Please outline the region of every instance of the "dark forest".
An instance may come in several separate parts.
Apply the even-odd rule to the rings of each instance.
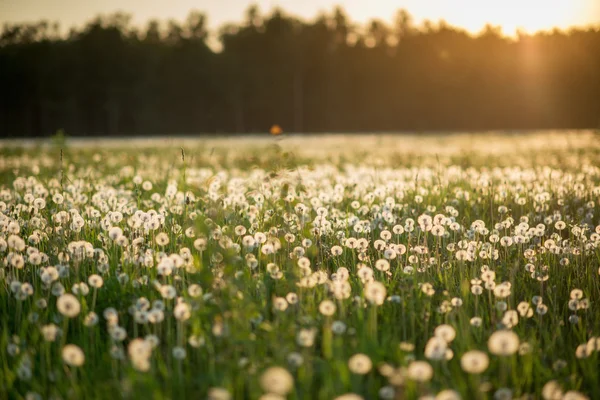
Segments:
[[[218,32],[208,32],[204,13],[192,12],[184,23],[151,21],[143,28],[131,26],[126,15],[119,14],[96,18],[84,27],[62,35],[56,24],[44,21],[35,24],[5,26],[0,36],[0,136],[49,136],[62,129],[72,136],[266,132],[272,124],[279,124],[287,132],[346,132],[561,129],[600,128],[600,26],[504,37],[500,29],[490,26],[475,36],[443,22],[415,24],[407,11],[399,11],[392,25],[375,19],[365,26],[356,25],[339,8],[308,23],[277,9],[264,16],[254,7],[248,9],[243,23],[221,27]],[[219,49],[209,46],[210,34],[219,39]]]

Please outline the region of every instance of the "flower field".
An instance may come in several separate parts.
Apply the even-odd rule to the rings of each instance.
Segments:
[[[600,399],[600,136],[591,132],[511,135],[498,133],[442,136],[284,136],[262,138],[45,143],[5,143],[0,150],[0,399],[440,399]]]

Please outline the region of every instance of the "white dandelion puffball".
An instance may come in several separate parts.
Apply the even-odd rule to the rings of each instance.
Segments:
[[[456,336],[456,332],[454,328],[450,325],[444,324],[437,326],[434,331],[434,335],[441,338],[447,342],[445,343],[451,343],[454,339]]]
[[[418,382],[426,382],[430,380],[433,376],[433,369],[430,364],[424,361],[413,361],[408,367],[407,374],[408,378]]]
[[[336,305],[330,300],[325,300],[320,303],[319,308],[320,313],[325,316],[331,316],[335,313],[336,309]]]
[[[260,378],[260,385],[265,392],[285,396],[292,390],[294,382],[292,375],[283,367],[271,367],[264,371]]]
[[[64,346],[62,350],[62,358],[65,363],[70,366],[75,367],[79,367],[83,365],[85,361],[85,355],[81,348],[76,345],[72,344],[67,344],[69,345]]]
[[[353,393],[347,393],[336,397],[332,400],[363,400],[365,399],[361,396],[357,394]]]
[[[505,330],[495,332],[488,338],[488,347],[490,352],[495,355],[502,356],[508,356],[516,353],[519,347],[520,342],[518,336],[514,332]]]
[[[96,274],[93,274],[88,277],[88,282],[91,287],[96,288],[100,288],[102,287],[104,282],[102,277]]]
[[[462,369],[466,372],[472,374],[479,374],[485,371],[489,365],[489,358],[486,353],[476,350],[472,350],[463,354],[460,361]]]
[[[81,306],[78,299],[74,295],[66,293],[60,296],[57,301],[57,308],[60,313],[65,316],[69,318],[73,318],[77,316],[80,312]]]
[[[214,387],[209,389],[207,396],[207,400],[229,400],[231,399],[231,395],[227,390],[227,389],[219,387]]]
[[[348,361],[348,366],[351,372],[356,374],[363,375],[368,373],[372,368],[372,362],[370,358],[364,354],[360,353],[352,356]]]
[[[460,400],[461,398],[460,394],[454,390],[448,389],[440,391],[435,397],[435,400]]]
[[[378,305],[382,305],[386,297],[387,291],[384,285],[380,282],[376,281],[373,281],[366,284],[364,288],[364,294],[366,299],[372,304]]]
[[[150,341],[139,338],[136,338],[129,343],[128,348],[128,352],[133,366],[136,370],[144,372],[150,370],[150,364],[149,360],[151,355],[152,349],[152,345]]]
[[[180,321],[184,321],[190,318],[191,314],[191,307],[189,304],[181,302],[174,309],[173,314],[176,319]]]
[[[424,354],[426,358],[434,360],[441,360],[445,359],[446,355],[446,351],[448,350],[448,346],[446,341],[440,337],[435,336],[430,338],[425,347]]]

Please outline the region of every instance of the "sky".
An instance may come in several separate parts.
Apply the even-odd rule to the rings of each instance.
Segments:
[[[63,29],[73,26],[80,26],[97,15],[123,11],[132,15],[132,24],[143,26],[151,19],[167,20],[172,19],[183,21],[190,11],[194,9],[205,12],[208,16],[209,29],[215,29],[225,23],[241,21],[245,11],[251,3],[257,4],[263,14],[278,6],[287,12],[307,20],[315,18],[320,11],[331,11],[336,4],[342,6],[354,22],[365,22],[374,17],[390,22],[398,9],[404,8],[412,15],[418,24],[426,19],[436,22],[442,19],[451,24],[475,33],[479,31],[488,23],[502,27],[504,34],[513,35],[518,27],[528,32],[575,26],[600,25],[600,0],[278,0],[257,0],[252,2],[248,0],[98,0],[0,0],[0,24],[18,22],[33,22],[43,19],[60,22]]]

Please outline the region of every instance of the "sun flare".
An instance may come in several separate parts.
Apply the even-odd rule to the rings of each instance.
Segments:
[[[526,1],[510,0],[501,1],[463,0],[447,1],[449,0],[407,1],[382,0],[377,2],[365,2],[347,1],[350,12],[354,10],[357,17],[366,20],[375,15],[389,15],[399,8],[403,8],[409,11],[414,17],[417,23],[427,20],[434,22],[443,20],[452,25],[463,28],[473,33],[479,32],[488,24],[501,27],[503,32],[509,35],[514,34],[518,29],[531,33],[542,30],[550,30],[555,27],[566,28],[573,25],[590,23],[592,21],[600,21],[600,2],[581,0],[530,0]]]

